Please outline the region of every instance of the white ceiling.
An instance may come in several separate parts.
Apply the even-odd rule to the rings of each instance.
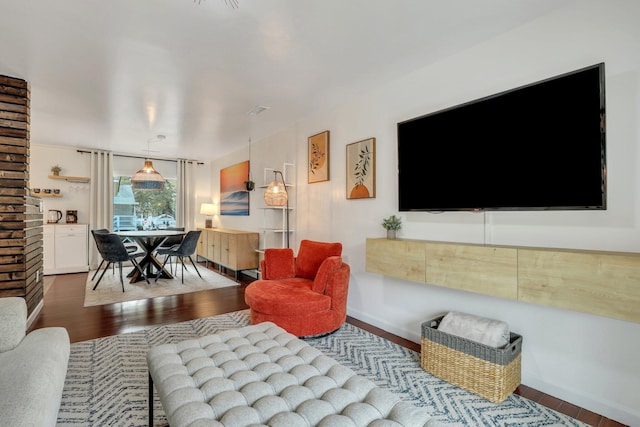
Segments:
[[[250,137],[254,142],[317,112],[328,109],[365,90],[517,27],[573,0],[238,0],[238,9],[221,0],[91,0],[1,0],[0,5],[0,74],[27,79],[31,88],[31,143],[107,149],[120,153],[146,154],[148,148],[158,157],[211,160],[247,145]],[[257,104],[270,107],[256,117],[246,114]],[[159,134],[167,135],[164,142],[147,143]]]

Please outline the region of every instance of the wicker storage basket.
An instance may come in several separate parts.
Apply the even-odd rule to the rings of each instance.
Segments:
[[[511,332],[510,343],[506,348],[495,348],[436,330],[444,316],[422,323],[421,360],[421,365],[424,370],[446,381],[475,393],[494,403],[499,403],[503,401],[520,385],[521,377],[521,358],[522,336]]]

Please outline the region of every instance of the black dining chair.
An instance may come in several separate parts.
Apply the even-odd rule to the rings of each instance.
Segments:
[[[140,250],[138,246],[134,243],[127,240],[129,239],[122,239],[125,244],[125,247],[129,253],[134,253]],[[94,237],[95,242],[99,253],[102,254],[99,245],[98,247],[98,242],[95,238],[95,233],[102,234],[108,234],[111,232],[107,229],[103,228],[104,229],[92,229],[91,232]],[[101,262],[95,272],[91,279],[92,282],[98,273],[103,264],[106,262],[104,258],[102,258]],[[115,263],[113,266],[115,273]]]
[[[93,233],[99,251],[103,259],[107,264],[92,290],[97,288],[109,265],[117,263],[120,271],[120,279],[123,292],[125,291],[122,268],[122,262],[130,261],[139,271],[145,279],[148,284],[150,283],[146,275],[137,261],[137,258],[145,256],[145,252],[136,252],[132,253],[128,251],[120,236],[110,233]]]
[[[171,236],[167,237],[157,249],[155,254],[158,255],[158,250],[175,249],[179,246],[183,239],[185,235],[178,235],[176,236]],[[185,231],[185,227],[167,227],[166,231]],[[173,264],[169,258],[170,270],[173,275]],[[171,258],[170,254],[165,257]],[[177,271],[177,264],[176,266],[176,273]]]
[[[185,267],[184,258],[187,257],[191,262],[199,277],[202,278],[191,255],[196,253],[197,244],[202,230],[192,230],[187,233],[180,244],[176,247],[158,250],[157,255],[166,255],[161,269],[156,273],[155,281],[157,281],[161,274],[167,262],[170,257],[176,257],[180,260],[182,267],[182,283],[184,283],[184,273]]]
[[[92,229],[91,232],[93,237],[96,244],[97,249],[101,256],[102,256],[102,252],[97,239],[95,239],[95,235],[98,234],[108,234],[110,230],[106,229]],[[102,258],[100,263],[94,274],[91,279],[91,281],[93,281],[104,263],[106,262],[104,258]]]

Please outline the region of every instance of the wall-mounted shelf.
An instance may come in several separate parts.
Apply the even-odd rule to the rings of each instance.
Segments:
[[[640,276],[640,253],[487,245],[401,239],[366,238],[366,271],[406,280],[536,304],[577,311],[633,322],[640,322],[640,288],[637,281]]]
[[[266,184],[258,186],[258,188],[265,189],[267,189],[269,186],[269,184]],[[295,186],[293,184],[285,183],[285,187],[288,188]]]
[[[290,211],[294,209],[293,207],[279,206],[263,206],[265,207],[261,207],[258,209],[273,210],[288,210]]]
[[[63,197],[63,195],[61,194],[53,194],[55,193],[48,194],[40,192],[41,193],[31,193],[32,196],[41,197]]]
[[[86,183],[90,182],[90,178],[88,177],[70,176],[54,175],[50,175],[47,177],[51,179],[64,180],[70,182]]]

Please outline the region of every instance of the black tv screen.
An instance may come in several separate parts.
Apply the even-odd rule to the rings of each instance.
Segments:
[[[399,211],[504,210],[561,210],[606,209],[605,108],[605,89],[604,62],[595,65],[413,119],[398,123],[397,135]]]

